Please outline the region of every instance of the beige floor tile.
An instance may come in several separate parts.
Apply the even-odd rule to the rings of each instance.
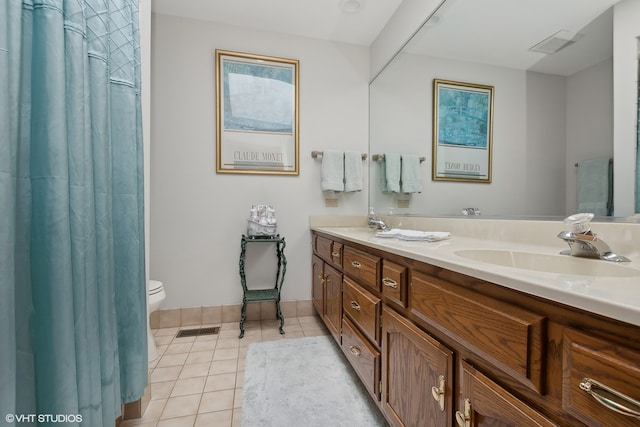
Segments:
[[[230,390],[226,390],[203,393],[198,413],[202,413],[219,411],[233,409],[235,389],[231,389]]]
[[[218,374],[234,372],[235,373],[237,369],[238,365],[238,359],[230,359],[228,360],[213,361],[211,364],[210,373],[211,375]]]
[[[237,388],[235,389],[234,402],[234,408],[240,408],[242,407],[243,399],[243,389],[241,388]]]
[[[156,400],[151,400],[147,406],[146,410],[141,418],[130,421],[135,424],[136,422],[140,424],[144,423],[157,422],[160,418],[166,404],[167,399],[160,399]]]
[[[173,343],[168,346],[164,353],[165,354],[171,354],[186,353],[190,352],[194,343],[188,342],[184,343],[179,343],[175,344]]]
[[[184,366],[179,376],[179,380],[180,379],[199,377],[205,377],[209,375],[210,363],[199,363],[195,364],[184,365]]]
[[[184,364],[186,360],[190,353],[179,353],[177,354],[166,354],[162,356],[158,362],[156,367],[160,368],[161,367],[176,366],[180,366]]]
[[[204,392],[208,392],[224,390],[233,389],[236,384],[236,373],[223,373],[225,374],[209,375],[206,380],[206,384],[204,388]]]
[[[181,379],[177,380],[173,389],[170,397],[174,397],[195,394],[201,394],[204,390],[205,383],[206,381],[206,377],[197,377],[191,378]]]
[[[190,416],[174,418],[159,421],[156,427],[193,427],[195,423],[196,419],[196,415],[190,415]]]
[[[213,361],[227,360],[232,359],[237,359],[238,357],[238,349],[237,347],[235,348],[230,348],[216,349],[213,356]]]
[[[151,400],[164,399],[169,398],[176,381],[168,381],[164,382],[156,382],[151,385]]]
[[[241,408],[239,408],[233,410],[233,414],[232,427],[241,427],[242,425],[242,412]]]
[[[236,381],[235,388],[243,388],[244,378],[244,371],[238,371],[236,375]]]
[[[206,351],[194,351],[190,352],[184,364],[191,364],[198,363],[211,362],[213,357],[213,350],[208,350]]]
[[[216,349],[232,348],[236,348],[239,347],[240,342],[240,338],[234,338],[218,339],[216,346]]]
[[[239,332],[239,328],[238,327],[231,329],[221,330],[218,335],[219,340],[220,339],[231,338],[238,338]]]
[[[232,427],[233,410],[226,410],[224,411],[220,411],[204,413],[198,414],[196,420],[195,427]]]
[[[158,345],[169,344],[175,338],[171,335],[161,335],[157,336],[154,336],[154,340],[157,346]]]
[[[173,343],[186,343],[190,342],[192,343],[196,340],[196,336],[186,336],[184,337],[176,337],[173,339]],[[191,329],[189,328],[180,328],[183,329]]]
[[[148,422],[141,422],[140,419],[131,419],[133,420],[129,420],[123,421],[120,425],[120,427],[154,427],[158,426],[156,421]],[[229,426],[231,425],[230,423]]]
[[[198,394],[192,395],[168,398],[165,407],[160,418],[161,420],[197,414],[201,398],[201,395]]]
[[[179,376],[183,366],[174,366],[170,367],[155,368],[151,375],[151,383],[170,381],[177,380]]]
[[[191,351],[195,352],[204,351],[208,351],[213,350],[216,348],[217,340],[212,340],[210,341],[198,341],[194,342],[191,348]]]
[[[169,328],[163,328],[157,329],[154,335],[157,336],[161,336],[166,335],[175,336],[179,329],[178,327],[173,327]]]

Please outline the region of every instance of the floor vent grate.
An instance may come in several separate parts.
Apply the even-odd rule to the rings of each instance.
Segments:
[[[220,327],[203,327],[205,328],[189,329],[182,329],[177,332],[176,338],[187,337],[199,336],[210,335],[214,335],[219,333]]]

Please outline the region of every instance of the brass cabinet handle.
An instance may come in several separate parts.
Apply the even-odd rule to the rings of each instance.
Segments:
[[[352,346],[351,345],[349,351],[354,355],[359,357],[361,355],[361,351],[358,347]]]
[[[325,281],[325,277],[322,275],[318,275],[317,278],[324,283]]]
[[[445,411],[445,401],[446,383],[444,375],[440,375],[438,379],[439,386],[432,386],[432,396],[438,403],[441,411]]]
[[[460,411],[456,411],[455,416],[457,424],[461,427],[471,427],[471,403],[469,399],[465,397],[464,404],[464,413]]]
[[[590,378],[583,378],[579,385],[580,388],[589,394],[602,405],[613,411],[626,416],[638,419],[640,419],[640,402],[597,381]],[[629,406],[636,407],[632,410]]]
[[[387,277],[386,277],[382,279],[382,281],[383,285],[397,290],[398,286],[397,282]]]
[[[341,254],[338,252],[331,252],[331,254],[333,257],[337,257]]]
[[[351,301],[351,307],[357,311],[360,311],[361,309],[360,305],[355,301]]]
[[[356,261],[352,261],[351,265],[355,268],[358,269],[360,269],[362,267],[361,263],[360,263]]]

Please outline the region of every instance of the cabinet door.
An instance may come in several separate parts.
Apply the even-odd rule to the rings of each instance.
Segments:
[[[453,422],[453,395],[452,352],[436,340],[387,307],[383,307],[383,323],[382,354],[382,409],[393,426],[423,426],[444,427],[451,426]]]
[[[312,255],[312,299],[314,307],[319,316],[324,317],[325,313],[324,304],[325,280],[323,266],[323,262],[317,255]]]
[[[337,270],[325,263],[324,266],[325,290],[325,314],[324,319],[327,326],[338,343],[341,343],[340,335],[342,312],[342,274]]]
[[[461,366],[461,392],[462,400],[460,410],[456,412],[456,422],[461,427],[515,427],[519,426],[536,427],[551,427],[557,425],[546,418],[505,390],[466,362],[462,361]]]

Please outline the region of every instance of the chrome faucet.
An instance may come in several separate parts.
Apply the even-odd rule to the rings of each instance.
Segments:
[[[370,208],[369,214],[368,217],[368,224],[369,228],[385,230],[389,230],[389,228],[384,222],[381,218],[376,215],[375,214],[373,208]]]
[[[580,214],[576,214],[566,218],[564,222],[571,225],[572,231],[561,231],[557,237],[568,243],[570,249],[561,252],[561,254],[569,255],[579,257],[593,258],[616,262],[631,262],[628,258],[614,253],[610,248],[607,243],[600,239],[590,230],[589,221],[593,218],[593,214]]]

